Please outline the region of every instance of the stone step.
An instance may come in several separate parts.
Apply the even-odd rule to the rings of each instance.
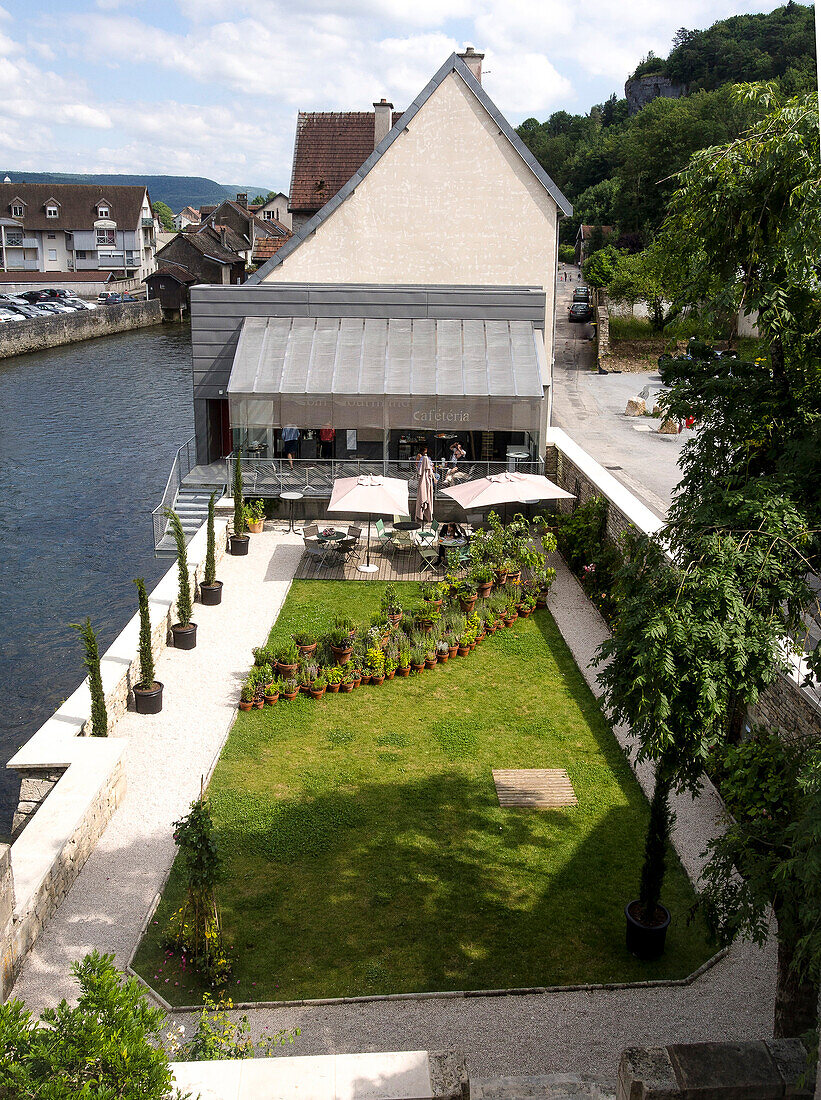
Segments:
[[[536,1076],[471,1079],[471,1100],[615,1100],[617,1085],[615,1080],[586,1075],[551,1073]]]

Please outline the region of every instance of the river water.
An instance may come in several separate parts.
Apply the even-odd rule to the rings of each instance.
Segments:
[[[189,327],[179,324],[142,329],[0,361],[0,564],[0,764],[4,764],[85,677],[79,638],[68,624],[90,617],[103,652],[136,610],[136,592],[131,578],[142,576],[150,589],[172,562],[154,556],[150,511],[159,504],[176,449],[193,433]],[[9,831],[20,782],[14,773],[0,766],[0,838]]]

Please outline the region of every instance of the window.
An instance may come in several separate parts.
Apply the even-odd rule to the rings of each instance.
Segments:
[[[51,205],[46,206],[46,214],[47,218],[57,218],[59,215],[59,211],[57,206]]]
[[[56,240],[56,234],[52,233],[48,233],[50,234],[47,234],[47,239],[52,240]]]
[[[51,261],[57,261],[57,249],[48,249],[48,259]]]
[[[8,229],[6,231],[6,242],[7,246],[16,247],[22,247],[23,243],[23,234],[22,230]]]
[[[12,217],[17,218],[23,218],[25,213],[23,205],[12,205],[11,210]]]
[[[75,252],[76,259],[81,260],[86,260],[86,250],[79,250]]]
[[[101,205],[97,207],[98,218],[108,218],[110,215],[110,208],[106,205]]]
[[[96,232],[96,238],[97,248],[115,246],[115,231],[112,229],[98,229]]]

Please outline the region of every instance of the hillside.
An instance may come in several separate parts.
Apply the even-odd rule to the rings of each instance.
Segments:
[[[0,180],[7,175],[15,182],[46,183],[97,183],[105,185],[146,185],[152,200],[165,202],[175,214],[187,204],[197,208],[202,205],[219,203],[226,197],[234,197],[239,192],[245,192],[252,198],[259,194],[266,194],[272,189],[268,186],[236,185],[224,185],[207,178],[166,175],[128,174],[71,174],[67,173],[19,171],[13,168],[0,168]]]
[[[734,98],[732,84],[772,79],[785,95],[815,94],[817,87],[813,7],[791,3],[768,14],[739,16],[717,22],[705,31],[679,30],[668,58],[647,57],[636,69],[634,77],[656,72],[688,88],[683,98],[657,98],[629,117],[626,100],[615,95],[581,115],[558,111],[543,122],[528,118],[517,132],[575,207],[573,217],[561,221],[561,241],[573,242],[580,223],[614,225],[619,232],[616,242],[632,251],[646,245],[662,221],[679,172],[695,151],[732,140],[752,121],[751,109]]]

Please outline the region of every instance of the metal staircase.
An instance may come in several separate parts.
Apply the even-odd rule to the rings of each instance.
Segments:
[[[206,521],[210,495],[218,489],[221,496],[226,484],[222,470],[217,468],[220,464],[194,467],[195,441],[193,436],[177,451],[160,505],[152,512],[154,548],[156,552],[174,552],[176,548],[165,513],[168,508],[176,511],[180,518],[187,542]]]
[[[172,508],[179,515],[187,543],[207,519],[208,505],[212,489],[206,486],[193,485],[189,486],[183,485],[178,489]],[[159,552],[175,550],[175,544],[167,526],[154,550]]]

